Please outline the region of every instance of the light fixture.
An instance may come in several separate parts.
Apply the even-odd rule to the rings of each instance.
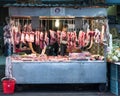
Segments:
[[[55,27],[59,27],[59,19],[56,19],[55,23]]]

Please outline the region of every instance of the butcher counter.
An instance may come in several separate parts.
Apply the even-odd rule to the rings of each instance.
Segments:
[[[104,61],[76,61],[72,60],[74,61],[62,62],[48,62],[30,61],[12,61],[12,73],[13,77],[15,77],[17,85],[18,84],[61,84],[78,83],[105,83],[107,82],[106,71],[106,62]]]

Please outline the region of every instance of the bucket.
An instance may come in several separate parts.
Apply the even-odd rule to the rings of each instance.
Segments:
[[[3,78],[2,81],[3,93],[6,94],[13,94],[14,92],[16,80],[13,78]]]

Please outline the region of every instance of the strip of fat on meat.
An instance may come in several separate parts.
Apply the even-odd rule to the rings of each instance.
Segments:
[[[21,40],[19,40],[23,43],[25,43],[25,33],[23,31],[21,34]]]
[[[40,41],[39,40],[40,44],[40,48],[43,49],[44,47],[44,39],[43,34],[44,36],[43,32],[40,32],[40,39],[39,37]]]
[[[72,32],[71,33],[72,43],[72,47],[75,48],[76,48],[76,42],[77,40],[76,31]]]
[[[30,39],[30,43],[31,41],[33,44],[34,40],[34,32],[30,32],[30,37],[29,35]]]
[[[51,38],[55,38],[55,34],[54,36],[55,32],[53,30],[49,30],[50,32],[50,34]]]
[[[76,48],[77,44],[76,46],[76,42],[79,41],[77,39],[77,35],[75,30],[74,32],[74,48]]]
[[[39,45],[39,38],[40,34],[39,36],[40,32],[38,31],[36,31],[35,34],[35,44],[38,45]]]
[[[44,39],[43,34],[44,36],[43,32],[40,32],[40,38],[38,39],[43,40]]]
[[[76,31],[72,32],[67,32],[67,39],[68,43],[67,48],[72,50],[73,49],[77,48],[76,47],[76,43],[77,39]]]
[[[97,29],[95,29],[95,33],[94,38],[96,43],[100,43],[100,34],[101,34],[99,30]]]
[[[79,33],[78,39],[78,43],[80,47],[84,47],[85,45],[85,32],[81,31]]]
[[[56,32],[52,30],[50,30],[50,34],[51,38],[50,39],[50,43],[51,45],[55,43],[57,40],[57,32]]]
[[[45,36],[44,40],[47,46],[48,44],[49,46],[49,41],[48,34],[49,33],[45,32]]]
[[[25,40],[28,42],[30,42],[30,32],[26,32],[25,35]]]
[[[90,46],[86,49],[90,49],[92,46],[94,42],[94,38],[95,32],[94,31],[90,31],[89,34],[91,38],[90,41]]]
[[[21,32],[17,32],[16,35],[15,40],[15,44],[19,44],[20,42]]]
[[[85,46],[88,46],[90,42],[90,35],[89,34],[90,30],[88,28],[87,31],[85,35]]]
[[[101,39],[101,43],[103,43],[104,39],[104,35],[105,29],[105,25],[102,25],[101,37],[100,35]]]
[[[21,32],[18,31],[18,27],[15,27],[14,25],[13,30],[13,34],[14,42],[15,46],[17,44],[19,44],[20,40],[20,34],[19,33]]]

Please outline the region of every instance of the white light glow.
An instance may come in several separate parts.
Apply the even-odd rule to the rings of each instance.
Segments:
[[[55,22],[55,27],[59,27],[59,20],[58,18]]]

